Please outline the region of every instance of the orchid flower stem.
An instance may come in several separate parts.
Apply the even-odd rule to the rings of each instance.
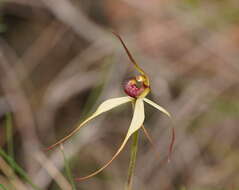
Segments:
[[[14,160],[14,150],[13,145],[14,147],[13,142],[13,130],[12,121],[12,117],[10,113],[7,113],[6,118],[6,133],[8,145],[7,149],[8,151],[9,156],[11,156]]]
[[[136,161],[138,145],[139,131],[137,131],[132,135],[133,141],[131,147],[131,151],[130,162],[128,170],[128,177],[127,181],[126,190],[132,190],[132,186],[134,171],[136,163]]]

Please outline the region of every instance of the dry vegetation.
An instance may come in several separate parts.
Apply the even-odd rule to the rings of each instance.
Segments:
[[[168,126],[172,125],[168,119],[148,106],[145,125],[151,133],[161,157],[155,156],[152,148],[145,138],[141,135],[134,186],[138,190],[176,189],[181,190],[237,190],[239,186],[239,153],[237,145],[239,144],[239,87],[239,0],[206,1],[192,0],[175,1],[153,0],[84,0],[6,0],[0,2],[0,140],[1,147],[0,168],[0,189],[7,190],[43,189],[48,190],[71,189],[71,173],[73,178],[88,174],[109,160],[121,142],[132,117],[130,106],[117,109],[94,120],[76,136],[64,144],[64,152],[69,162],[64,162],[62,151],[58,148],[46,153],[43,149],[65,135],[96,108],[102,100],[123,95],[122,84],[127,78],[135,74],[121,45],[109,31],[117,31],[123,38],[139,63],[151,77],[152,90],[150,97],[168,109],[172,114],[176,132],[176,140],[171,162],[167,164],[165,160],[170,142]],[[126,179],[129,157],[129,145],[113,164],[97,176],[86,181],[76,183],[76,190],[122,190]],[[64,169],[69,163],[72,171],[68,172]],[[15,160],[23,171],[16,168]],[[3,149],[8,155],[4,157]]]

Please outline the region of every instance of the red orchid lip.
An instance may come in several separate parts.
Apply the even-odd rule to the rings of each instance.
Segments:
[[[147,88],[148,88],[145,84],[141,84],[140,88],[139,85],[138,87],[136,80],[134,79],[129,80],[124,86],[124,89],[125,93],[131,97],[136,98],[140,96],[145,90]]]
[[[149,85],[149,81],[148,81],[146,76],[144,75],[137,75],[137,76],[132,78],[128,80],[127,81],[123,87],[124,87],[124,89],[125,93],[131,97],[135,98],[135,99],[140,97],[144,97],[149,93],[150,89]]]

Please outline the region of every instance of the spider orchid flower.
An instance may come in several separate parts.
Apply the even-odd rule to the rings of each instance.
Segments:
[[[124,86],[124,91],[128,96],[121,97],[109,99],[103,102],[91,116],[86,119],[75,129],[71,133],[60,140],[54,144],[48,147],[47,150],[49,150],[61,144],[67,140],[81,129],[87,123],[91,120],[105,112],[106,112],[123,104],[129,103],[133,103],[133,117],[130,125],[126,135],[122,143],[116,152],[113,156],[110,161],[109,161],[102,167],[88,176],[77,178],[77,180],[83,180],[92,177],[96,175],[106,168],[120,153],[123,149],[132,135],[134,133],[141,128],[143,128],[145,134],[148,139],[152,142],[150,137],[143,125],[145,117],[144,106],[145,102],[149,104],[160,111],[165,114],[169,117],[171,117],[169,112],[165,109],[152,101],[146,98],[146,97],[150,91],[150,86],[149,79],[147,75],[139,66],[136,62],[127,48],[121,37],[117,33],[112,33],[120,40],[130,60],[133,64],[136,69],[140,74],[134,78],[127,81]],[[170,151],[171,151],[174,139],[174,131],[173,134],[173,138],[170,147]]]

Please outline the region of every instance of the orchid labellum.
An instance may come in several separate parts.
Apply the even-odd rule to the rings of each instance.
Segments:
[[[150,139],[146,130],[143,125],[145,117],[144,107],[144,103],[147,103],[160,111],[165,114],[169,117],[171,117],[169,112],[165,109],[152,101],[146,98],[146,97],[150,91],[150,86],[149,79],[146,73],[139,66],[134,59],[121,38],[118,34],[114,33],[114,34],[121,42],[130,60],[133,64],[136,69],[139,73],[139,75],[127,81],[124,86],[124,91],[128,96],[121,97],[109,99],[103,102],[91,116],[86,119],[75,129],[71,133],[46,149],[50,150],[58,145],[59,145],[67,140],[76,133],[91,120],[105,112],[106,112],[123,104],[129,103],[133,103],[133,117],[131,123],[129,127],[126,135],[122,143],[112,158],[102,167],[96,171],[89,175],[84,177],[78,178],[76,179],[81,180],[86,179],[96,175],[106,168],[119,154],[122,151],[132,134],[139,130],[141,128],[143,128],[146,136]],[[173,136],[171,146],[170,144],[170,149],[172,149],[172,145],[174,140],[174,131]]]

